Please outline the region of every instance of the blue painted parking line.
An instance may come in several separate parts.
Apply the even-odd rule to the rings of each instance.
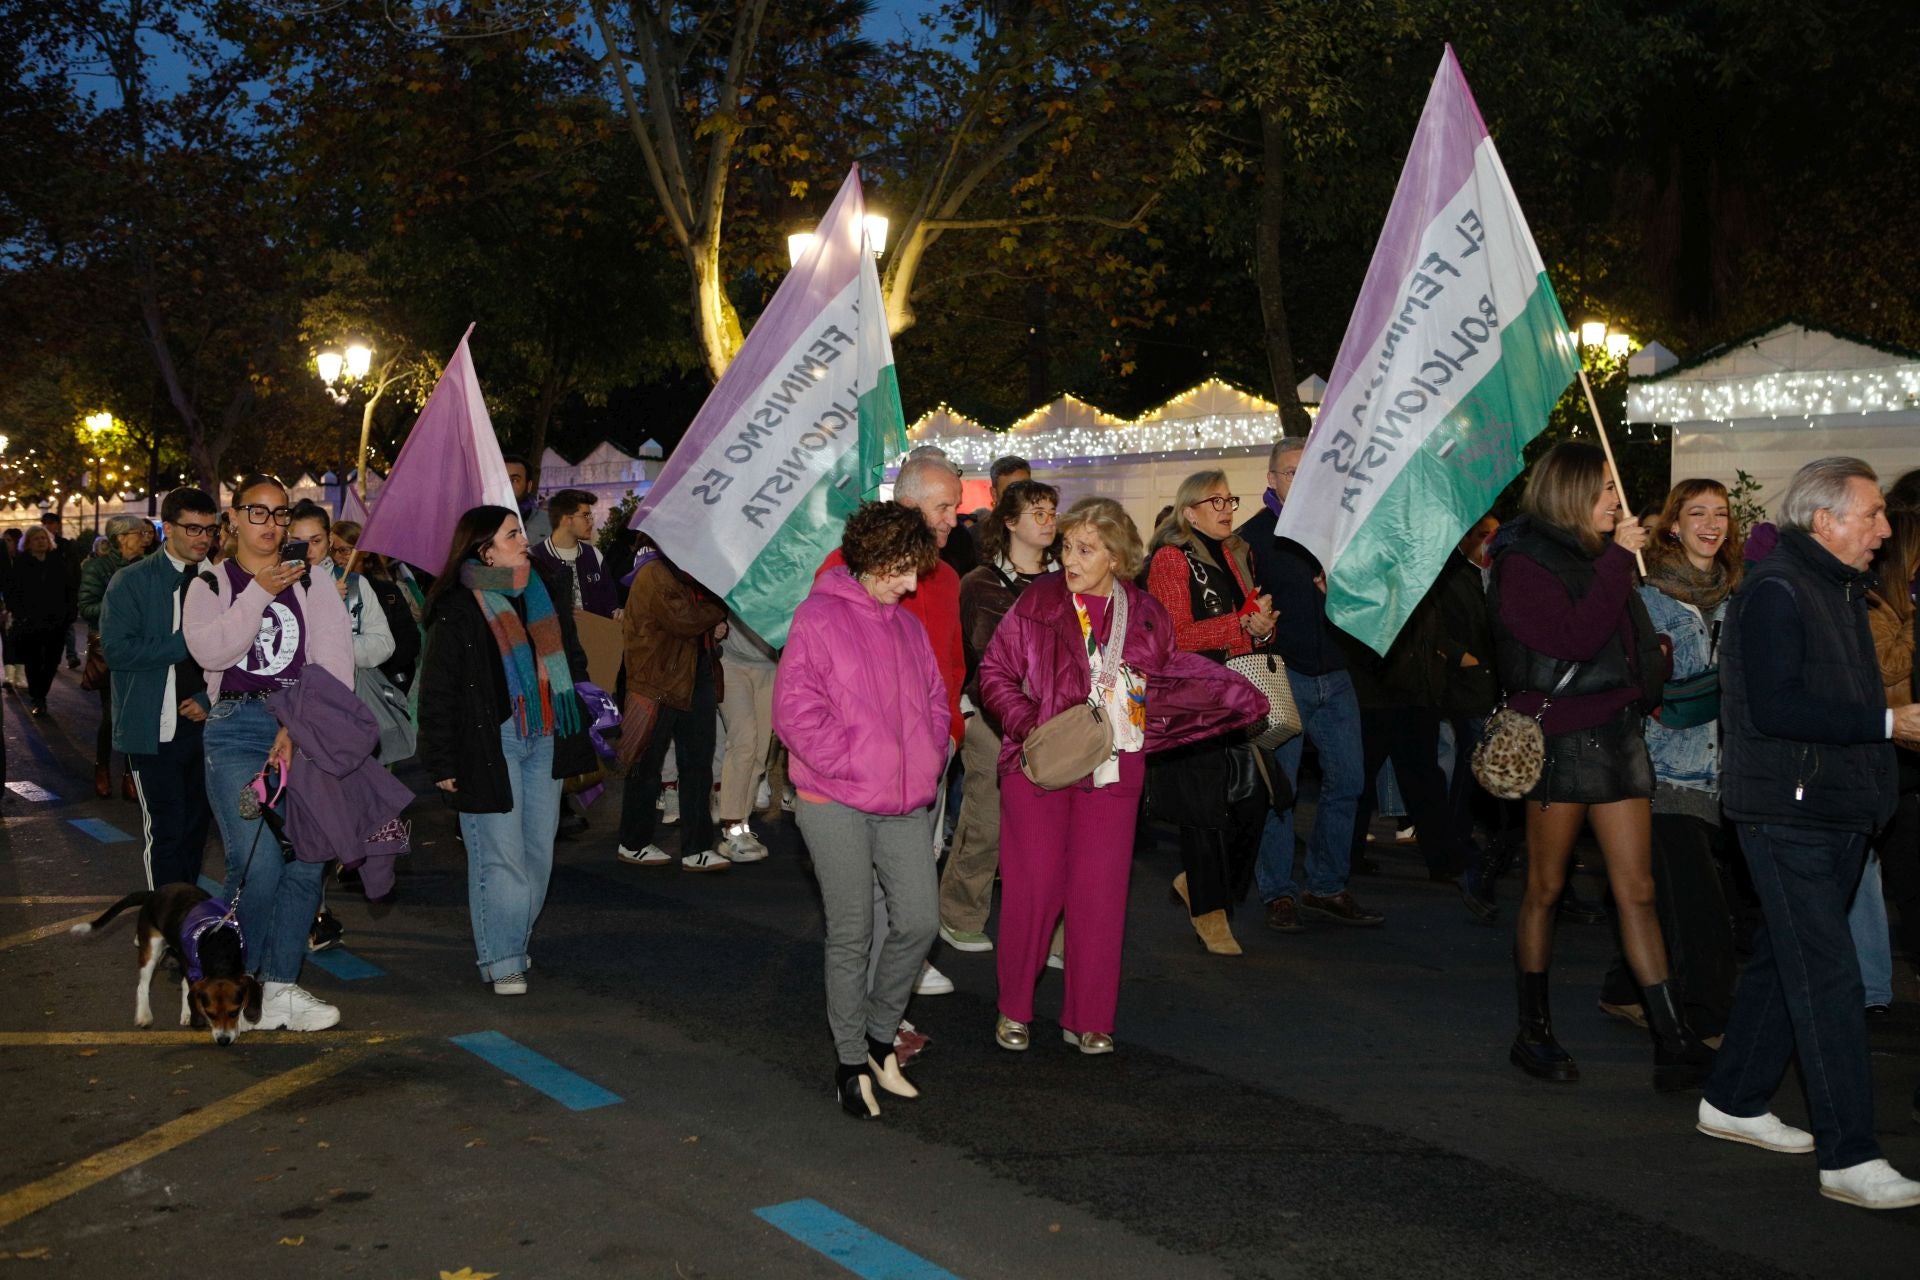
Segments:
[[[914,1254],[817,1201],[809,1198],[753,1210],[755,1215],[865,1280],[959,1280],[954,1274]]]
[[[197,878],[198,887],[213,897],[224,898],[224,885],[203,874]]]
[[[588,1110],[623,1102],[620,1097],[496,1031],[483,1031],[452,1037],[454,1043],[573,1110]]]
[[[132,835],[103,820],[95,818],[68,819],[71,825],[102,843],[130,842],[135,839]]]
[[[328,950],[309,954],[308,961],[336,978],[349,981],[383,977],[385,972],[376,965],[345,950],[334,948]]]

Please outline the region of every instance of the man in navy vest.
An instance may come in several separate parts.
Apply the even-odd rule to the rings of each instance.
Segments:
[[[201,571],[219,527],[218,507],[210,496],[197,488],[178,488],[168,494],[161,506],[166,535],[161,555],[149,555],[116,573],[105,590],[100,623],[103,650],[111,673],[114,748],[128,754],[143,815],[146,843],[143,852],[149,889],[170,883],[196,883],[212,818],[204,780],[203,730],[209,706],[202,669],[189,655],[181,628],[182,597]]]
[[[1778,505],[1779,544],[1749,575],[1732,599],[1722,651],[1723,805],[1737,832],[1763,912],[1714,1070],[1704,1089],[1696,1127],[1704,1134],[1777,1152],[1816,1155],[1822,1195],[1867,1209],[1920,1206],[1920,1182],[1903,1177],[1884,1159],[1874,1133],[1871,1076],[1861,974],[1847,915],[1872,835],[1892,817],[1898,800],[1895,746],[1920,747],[1920,703],[1889,711],[1867,614],[1870,559],[1890,531],[1874,471],[1859,459],[1836,457],[1810,462],[1794,475]],[[1797,1055],[1814,1133],[1787,1126],[1767,1106]]]

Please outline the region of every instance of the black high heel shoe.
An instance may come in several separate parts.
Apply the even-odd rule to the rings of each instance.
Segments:
[[[919,1097],[919,1092],[904,1076],[893,1043],[867,1037],[868,1055],[867,1067],[873,1079],[882,1089],[895,1096],[911,1099]]]
[[[849,1115],[859,1119],[878,1118],[880,1111],[874,1093],[874,1077],[866,1064],[852,1065],[840,1064],[836,1069],[835,1092],[841,1108]]]

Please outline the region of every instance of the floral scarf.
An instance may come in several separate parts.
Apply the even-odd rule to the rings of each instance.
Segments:
[[[563,645],[561,625],[549,593],[528,562],[510,570],[469,561],[460,566],[460,584],[473,592],[500,652],[519,733],[524,738],[579,733],[584,723],[581,706],[573,685]],[[519,597],[525,609],[525,624],[512,602]]]

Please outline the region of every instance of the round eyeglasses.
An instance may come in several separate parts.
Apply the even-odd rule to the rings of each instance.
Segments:
[[[1237,511],[1241,505],[1242,499],[1237,496],[1214,495],[1199,500],[1192,505],[1197,506],[1211,506],[1215,512],[1226,512]]]

